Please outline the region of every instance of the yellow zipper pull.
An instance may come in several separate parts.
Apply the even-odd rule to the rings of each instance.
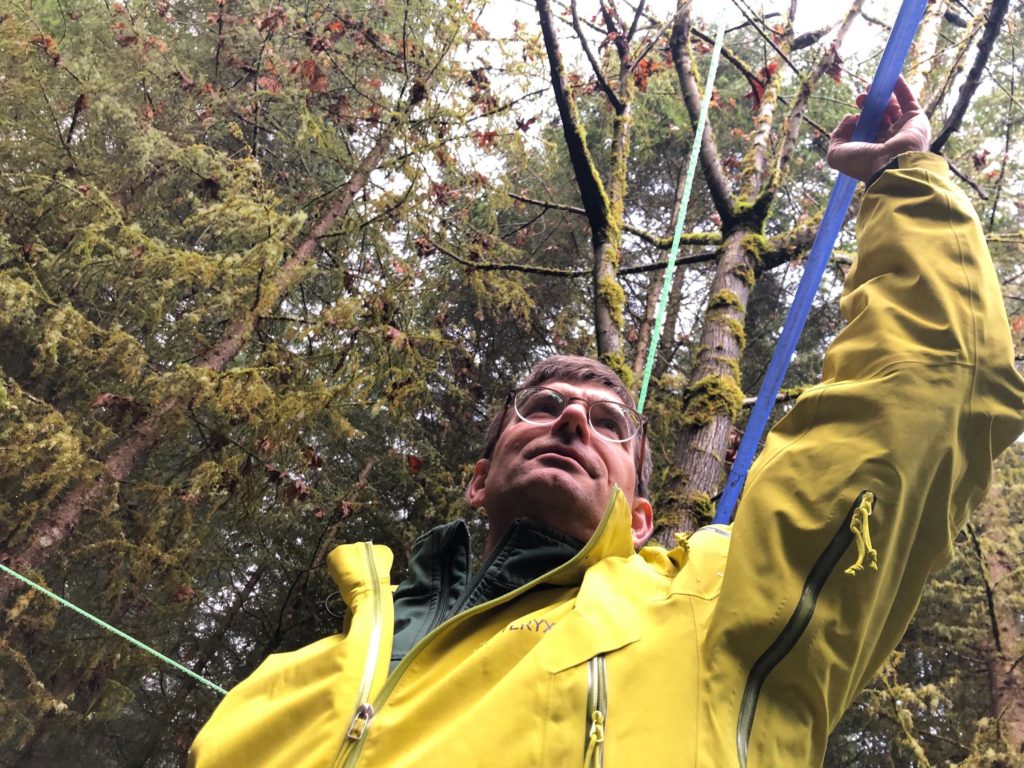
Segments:
[[[859,505],[854,511],[850,525],[850,529],[854,536],[857,549],[857,559],[854,564],[845,570],[846,574],[853,575],[863,570],[865,557],[869,558],[868,566],[877,571],[877,551],[872,545],[869,527],[869,520],[875,499],[874,494],[870,492],[864,492]]]
[[[592,766],[598,746],[604,742],[604,715],[600,710],[596,709],[591,713],[591,726],[589,731],[587,748],[584,760],[584,766]]]
[[[374,714],[373,706],[368,703],[363,703],[358,706],[355,714],[351,722],[346,735],[348,739],[357,741],[361,738]]]

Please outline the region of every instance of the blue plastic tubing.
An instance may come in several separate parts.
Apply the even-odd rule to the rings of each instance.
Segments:
[[[808,257],[806,267],[757,397],[724,490],[718,502],[714,523],[729,523],[732,519],[736,504],[811,307],[836,239],[844,221],[858,181],[840,173],[828,201],[825,213]],[[873,140],[926,8],[927,0],[904,0],[873,80],[852,140],[857,141]]]

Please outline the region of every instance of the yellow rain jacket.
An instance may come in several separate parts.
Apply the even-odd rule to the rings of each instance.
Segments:
[[[465,767],[548,766],[784,768],[821,765],[829,732],[903,635],[927,577],[948,561],[955,536],[989,484],[992,461],[1023,429],[1024,385],[1017,371],[999,287],[976,216],[938,156],[912,152],[871,186],[858,216],[859,259],[849,275],[841,307],[849,323],[826,354],[822,384],[807,391],[773,431],[747,482],[734,527],[707,526],[671,552],[654,546],[633,553],[628,505],[617,491],[594,536],[573,559],[529,584],[458,615],[428,633],[389,676],[393,616],[388,549],[363,543],[340,546],[328,562],[352,616],[346,631],[290,653],[272,656],[228,694],[194,743],[189,764],[197,768]]]

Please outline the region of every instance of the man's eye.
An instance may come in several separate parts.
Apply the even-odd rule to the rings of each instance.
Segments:
[[[524,416],[556,416],[562,411],[562,404],[560,399],[553,395],[544,393],[534,393],[527,398],[520,408]]]
[[[598,403],[593,407],[591,415],[591,422],[595,429],[608,436],[618,440],[623,440],[630,432],[629,424],[624,414],[611,407]]]

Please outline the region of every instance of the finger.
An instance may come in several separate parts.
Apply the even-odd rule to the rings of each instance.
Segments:
[[[862,108],[867,99],[867,93],[860,93],[856,98],[856,104],[858,108]]]
[[[895,96],[892,96],[886,108],[885,116],[890,122],[894,122],[900,118],[902,114],[901,108]]]
[[[903,112],[908,112],[922,109],[917,100],[916,96],[901,74],[894,87],[894,96],[898,101]]]
[[[831,139],[842,142],[848,140],[852,137],[858,121],[858,116],[853,114],[847,114],[839,122],[831,135]]]

